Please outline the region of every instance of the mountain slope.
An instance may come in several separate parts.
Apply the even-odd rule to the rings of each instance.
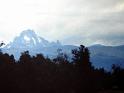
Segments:
[[[62,45],[59,41],[55,42],[50,42],[39,36],[33,31],[29,29],[24,31],[17,37],[11,42],[5,46],[2,50],[5,53],[13,54],[17,60],[20,57],[20,53],[28,50],[31,55],[34,55],[38,53],[41,53],[48,57],[53,58],[57,56],[57,49],[62,49],[63,52],[67,54],[70,58],[72,57],[71,50],[79,47],[72,45]],[[90,51],[91,61],[94,66],[98,68],[103,67],[107,70],[110,70],[112,64],[117,64],[122,66],[123,68],[124,66],[124,45],[120,46],[108,46],[98,45],[99,44],[88,47]]]
[[[24,31],[19,35],[21,36],[16,37],[13,41],[13,42],[8,44],[5,48],[8,48],[9,49],[11,45],[11,48],[20,48],[18,49],[23,48],[28,48],[26,49],[37,47],[37,45],[40,45],[42,47],[48,46],[49,44],[50,43],[46,40],[36,35],[34,31],[30,30],[26,30]]]
[[[119,66],[124,67],[124,46],[104,46],[102,45],[98,46],[94,45],[90,47],[89,48],[89,49],[91,53],[91,58],[92,64],[99,68],[100,67],[104,67],[105,69],[110,70],[111,69],[111,65],[114,64],[121,65]]]
[[[50,42],[37,35],[33,30],[28,29],[28,30],[23,31],[18,37],[14,37],[16,38],[12,41],[14,42],[11,42],[5,46],[2,50],[2,51],[6,53],[13,54],[17,60],[18,58],[19,60],[20,54],[20,53],[28,50],[30,53],[30,54],[35,55],[37,53],[43,53],[47,55],[49,55],[46,53],[50,52],[45,50],[49,50],[45,48],[50,47],[56,47],[61,46],[60,42],[59,41],[55,42]]]

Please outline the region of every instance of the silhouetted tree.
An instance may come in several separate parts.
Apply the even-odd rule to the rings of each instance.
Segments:
[[[69,62],[68,61],[68,57],[66,53],[63,53],[62,49],[58,49],[57,52],[58,53],[56,58],[53,59],[53,61],[57,64],[68,64]]]
[[[6,44],[2,41],[0,44],[0,47]]]
[[[90,54],[88,48],[82,45],[77,49],[72,50],[73,57],[72,62],[68,60],[68,56],[60,49],[57,49],[58,53],[57,57],[53,60],[47,57],[45,57],[41,54],[36,54],[36,55],[32,57],[29,53],[28,51],[23,52],[20,57],[19,61],[15,60],[13,55],[8,55],[10,54],[0,52],[0,92],[3,93],[3,92],[10,93],[102,93],[102,91],[109,90],[124,90],[124,69],[120,68],[119,66],[113,65],[112,70],[112,72],[106,72],[103,68],[99,69],[94,69],[90,61]]]
[[[4,45],[6,44],[2,42],[1,41],[0,46],[1,47]],[[2,53],[2,52],[1,48],[0,49],[0,53]]]
[[[31,64],[30,59],[31,61],[31,56],[29,55],[29,51],[24,51],[26,52],[21,53],[20,60],[19,58],[19,63],[24,64]]]
[[[78,66],[80,71],[85,72],[89,71],[91,68],[91,64],[90,59],[89,52],[88,48],[84,47],[86,46],[80,45],[79,49],[76,49],[72,50],[73,58],[72,59],[74,63]]]
[[[45,57],[41,54],[37,54],[35,58],[34,57],[34,61],[38,64],[45,63]]]

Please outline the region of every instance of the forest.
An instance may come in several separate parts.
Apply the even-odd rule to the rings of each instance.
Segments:
[[[111,72],[108,72],[103,69],[105,68],[99,68],[101,69],[96,68],[91,64],[90,59],[90,52],[87,47],[83,46],[85,45],[79,45],[81,46],[77,49],[72,50],[72,54],[73,56],[71,61],[68,59],[68,55],[65,54],[61,52],[61,49],[58,50],[58,54],[56,58],[52,59],[45,57],[41,54],[36,54],[35,56],[31,56],[28,51],[23,52],[20,57],[19,60],[15,60],[14,56],[0,51],[0,93],[124,93],[124,69],[119,67],[119,66],[113,64],[111,68]]]

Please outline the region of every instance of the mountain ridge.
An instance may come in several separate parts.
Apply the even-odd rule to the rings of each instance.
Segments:
[[[2,51],[5,53],[13,54],[17,60],[20,56],[22,52],[27,51],[32,55],[36,55],[37,53],[41,53],[45,56],[47,56],[51,58],[53,58],[57,56],[57,49],[62,49],[62,52],[66,53],[70,58],[70,60],[72,56],[71,51],[72,50],[78,48],[78,46],[70,45],[62,45],[58,40],[55,42],[50,42],[39,36],[32,30],[28,29],[29,30],[24,30],[19,36],[15,37],[15,39],[4,47],[3,49],[2,47]],[[123,59],[124,53],[124,45],[118,46],[108,46],[97,44],[88,47],[90,51],[91,60],[92,64],[96,66],[97,68],[102,67],[107,68],[105,69],[110,69],[111,66],[109,65],[116,64],[122,64],[123,67],[124,65],[124,57]],[[107,62],[109,63],[106,63]]]

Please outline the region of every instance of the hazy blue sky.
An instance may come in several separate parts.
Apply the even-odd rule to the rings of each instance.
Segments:
[[[35,30],[38,35],[41,36],[50,41],[60,40],[62,43],[67,44],[73,44],[77,45],[81,44],[90,45],[98,43],[102,44],[111,45],[117,45],[124,44],[124,0],[0,0],[0,41],[3,41],[8,42],[11,40],[22,31],[29,28]]]

